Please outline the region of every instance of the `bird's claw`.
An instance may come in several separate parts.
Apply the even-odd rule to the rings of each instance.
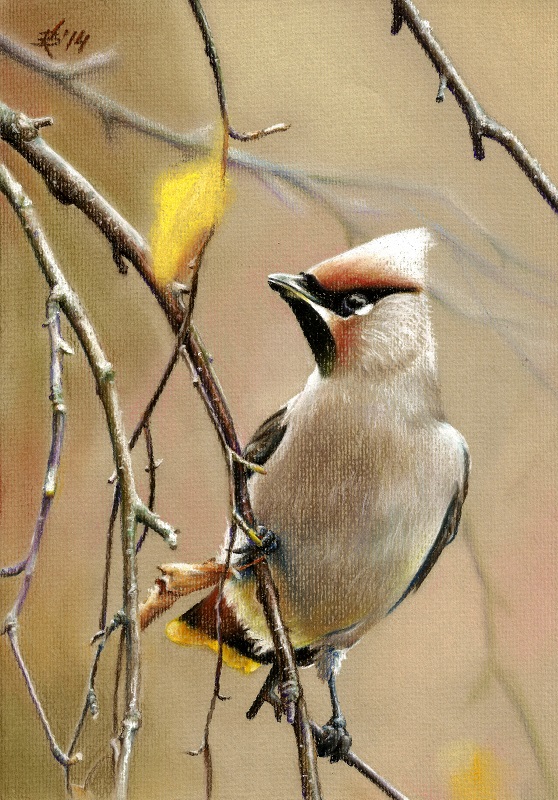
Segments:
[[[257,544],[251,540],[241,547],[235,549],[233,552],[238,555],[248,556],[261,555],[267,556],[279,548],[280,540],[277,534],[261,525],[258,525],[256,530],[260,539],[261,544]]]
[[[263,551],[266,556],[278,549],[280,541],[278,536],[275,532],[264,527],[258,524],[257,531],[261,541],[261,545],[258,549]]]
[[[253,719],[265,702],[269,703],[273,709],[276,720],[280,722],[284,713],[288,722],[293,725],[295,714],[295,708],[298,697],[298,684],[294,679],[280,680],[277,679],[276,672],[272,670],[247,714],[247,719]]]
[[[316,743],[316,750],[319,757],[330,757],[331,764],[340,760],[349,753],[353,739],[347,731],[345,717],[333,717],[322,729],[322,734]]]

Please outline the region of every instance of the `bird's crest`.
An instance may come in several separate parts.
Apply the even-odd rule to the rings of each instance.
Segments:
[[[425,260],[426,252],[433,243],[432,238],[425,227],[401,231],[380,237],[316,265],[309,272],[314,275],[324,289],[336,291],[347,291],[370,288],[392,287],[413,290],[420,290],[425,288]]]

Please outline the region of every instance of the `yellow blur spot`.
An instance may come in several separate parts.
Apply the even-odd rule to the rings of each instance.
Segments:
[[[513,800],[512,796],[507,790],[504,784],[504,771],[501,764],[492,751],[465,743],[460,743],[452,748],[452,752],[447,754],[452,767],[450,775],[450,800]]]
[[[217,640],[213,639],[203,632],[195,629],[191,627],[180,618],[176,618],[167,624],[165,632],[168,638],[175,643],[184,646],[204,646],[209,648],[214,652],[218,652],[219,646]],[[250,674],[261,666],[261,664],[247,657],[242,655],[230,646],[223,644],[222,648],[223,658],[223,663],[230,667],[245,673]]]
[[[220,131],[218,142],[208,157],[185,163],[163,174],[156,183],[154,193],[156,216],[151,232],[151,245],[154,275],[159,284],[165,285],[174,280],[193,263],[207,240],[213,228],[218,225],[224,212],[227,198],[227,181],[224,174],[222,160],[222,135]]]

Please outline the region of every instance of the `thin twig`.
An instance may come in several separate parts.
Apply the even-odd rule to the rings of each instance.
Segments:
[[[113,620],[110,626],[102,630],[93,638],[92,643],[100,638],[95,653],[90,670],[85,700],[68,748],[68,755],[72,756],[76,748],[88,714],[95,720],[99,714],[99,707],[95,684],[97,674],[101,656],[111,633],[125,621],[122,615],[117,615]],[[69,765],[66,769],[66,790],[69,796],[72,797],[71,775]]]
[[[219,58],[208,21],[204,10],[199,0],[188,0],[191,8],[202,34],[205,46],[205,51],[211,66],[212,70],[222,117],[227,119],[227,133],[231,138],[241,141],[250,141],[262,138],[271,134],[288,130],[291,125],[283,123],[279,123],[253,132],[237,132],[228,122],[229,118],[225,91]]]
[[[20,574],[24,571],[27,564],[27,557],[22,560],[16,564],[0,568],[0,578],[8,577],[12,577],[16,576]]]
[[[342,761],[356,769],[378,787],[385,795],[393,800],[409,800],[406,796],[394,787],[384,778],[351,751],[341,757]],[[323,737],[323,729],[312,720],[310,724],[314,738],[318,740]]]
[[[222,701],[229,699],[221,696],[221,679],[223,663],[223,646],[221,626],[221,606],[225,584],[229,571],[236,538],[236,525],[232,524],[229,529],[225,562],[223,572],[219,582],[219,590],[216,602],[216,624],[218,648],[217,653],[217,658],[214,676],[214,685],[204,727],[202,742],[197,751],[188,751],[192,756],[203,755],[206,780],[206,800],[211,800],[213,792],[213,768],[210,741],[209,741],[211,725],[218,699]]]
[[[153,511],[155,503],[156,491],[156,465],[154,456],[152,435],[149,423],[143,425],[143,429],[146,447],[146,452],[148,460],[148,464],[146,468],[149,478],[149,486],[148,509]],[[150,528],[145,524],[142,532],[136,544],[136,553],[139,553]]]
[[[107,421],[121,496],[121,525],[123,564],[123,610],[125,617],[126,647],[126,705],[120,736],[120,749],[117,767],[115,797],[119,800],[126,799],[133,742],[140,723],[140,636],[138,616],[138,592],[135,547],[136,526],[138,521],[143,521],[166,538],[172,547],[176,537],[175,531],[146,508],[137,495],[129,450],[116,388],[114,371],[99,343],[95,332],[77,296],[68,283],[57,262],[40,225],[29,197],[25,195],[22,188],[12,177],[4,165],[0,165],[0,188],[19,218],[40,267],[62,310],[76,334],[88,360]]]
[[[13,606],[6,617],[1,633],[7,634],[16,661],[36,710],[54,758],[65,768],[81,759],[81,754],[64,753],[55,738],[20,649],[18,636],[19,618],[33,580],[41,543],[49,513],[56,492],[58,475],[64,438],[66,412],[64,402],[62,378],[63,366],[63,356],[72,352],[70,346],[62,339],[60,320],[60,306],[58,288],[52,284],[46,310],[50,344],[50,399],[52,407],[52,428],[50,448],[42,491],[40,509],[34,529],[27,557],[18,565],[2,569],[3,576],[24,573],[23,581]],[[0,172],[0,188],[7,196],[12,187],[7,185],[4,180],[4,174]]]
[[[467,120],[472,141],[474,158],[481,161],[485,156],[483,138],[493,139],[504,147],[553,210],[558,213],[558,189],[541,168],[539,163],[527,150],[520,140],[507,128],[486,114],[477,100],[460,76],[453,64],[433,34],[429,22],[423,19],[415,5],[409,0],[392,0],[393,15],[392,34],[397,35],[404,23],[408,26],[413,35],[425,52],[438,73],[440,80],[440,85],[436,100],[441,101],[446,87],[454,96]]]

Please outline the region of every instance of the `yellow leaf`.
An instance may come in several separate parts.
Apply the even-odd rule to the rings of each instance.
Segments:
[[[151,232],[151,245],[153,261],[153,270],[157,281],[162,285],[170,283],[194,261],[205,243],[213,228],[219,224],[226,206],[227,187],[222,164],[222,137],[207,158],[187,162],[163,174],[156,183],[155,192],[156,217]]]

